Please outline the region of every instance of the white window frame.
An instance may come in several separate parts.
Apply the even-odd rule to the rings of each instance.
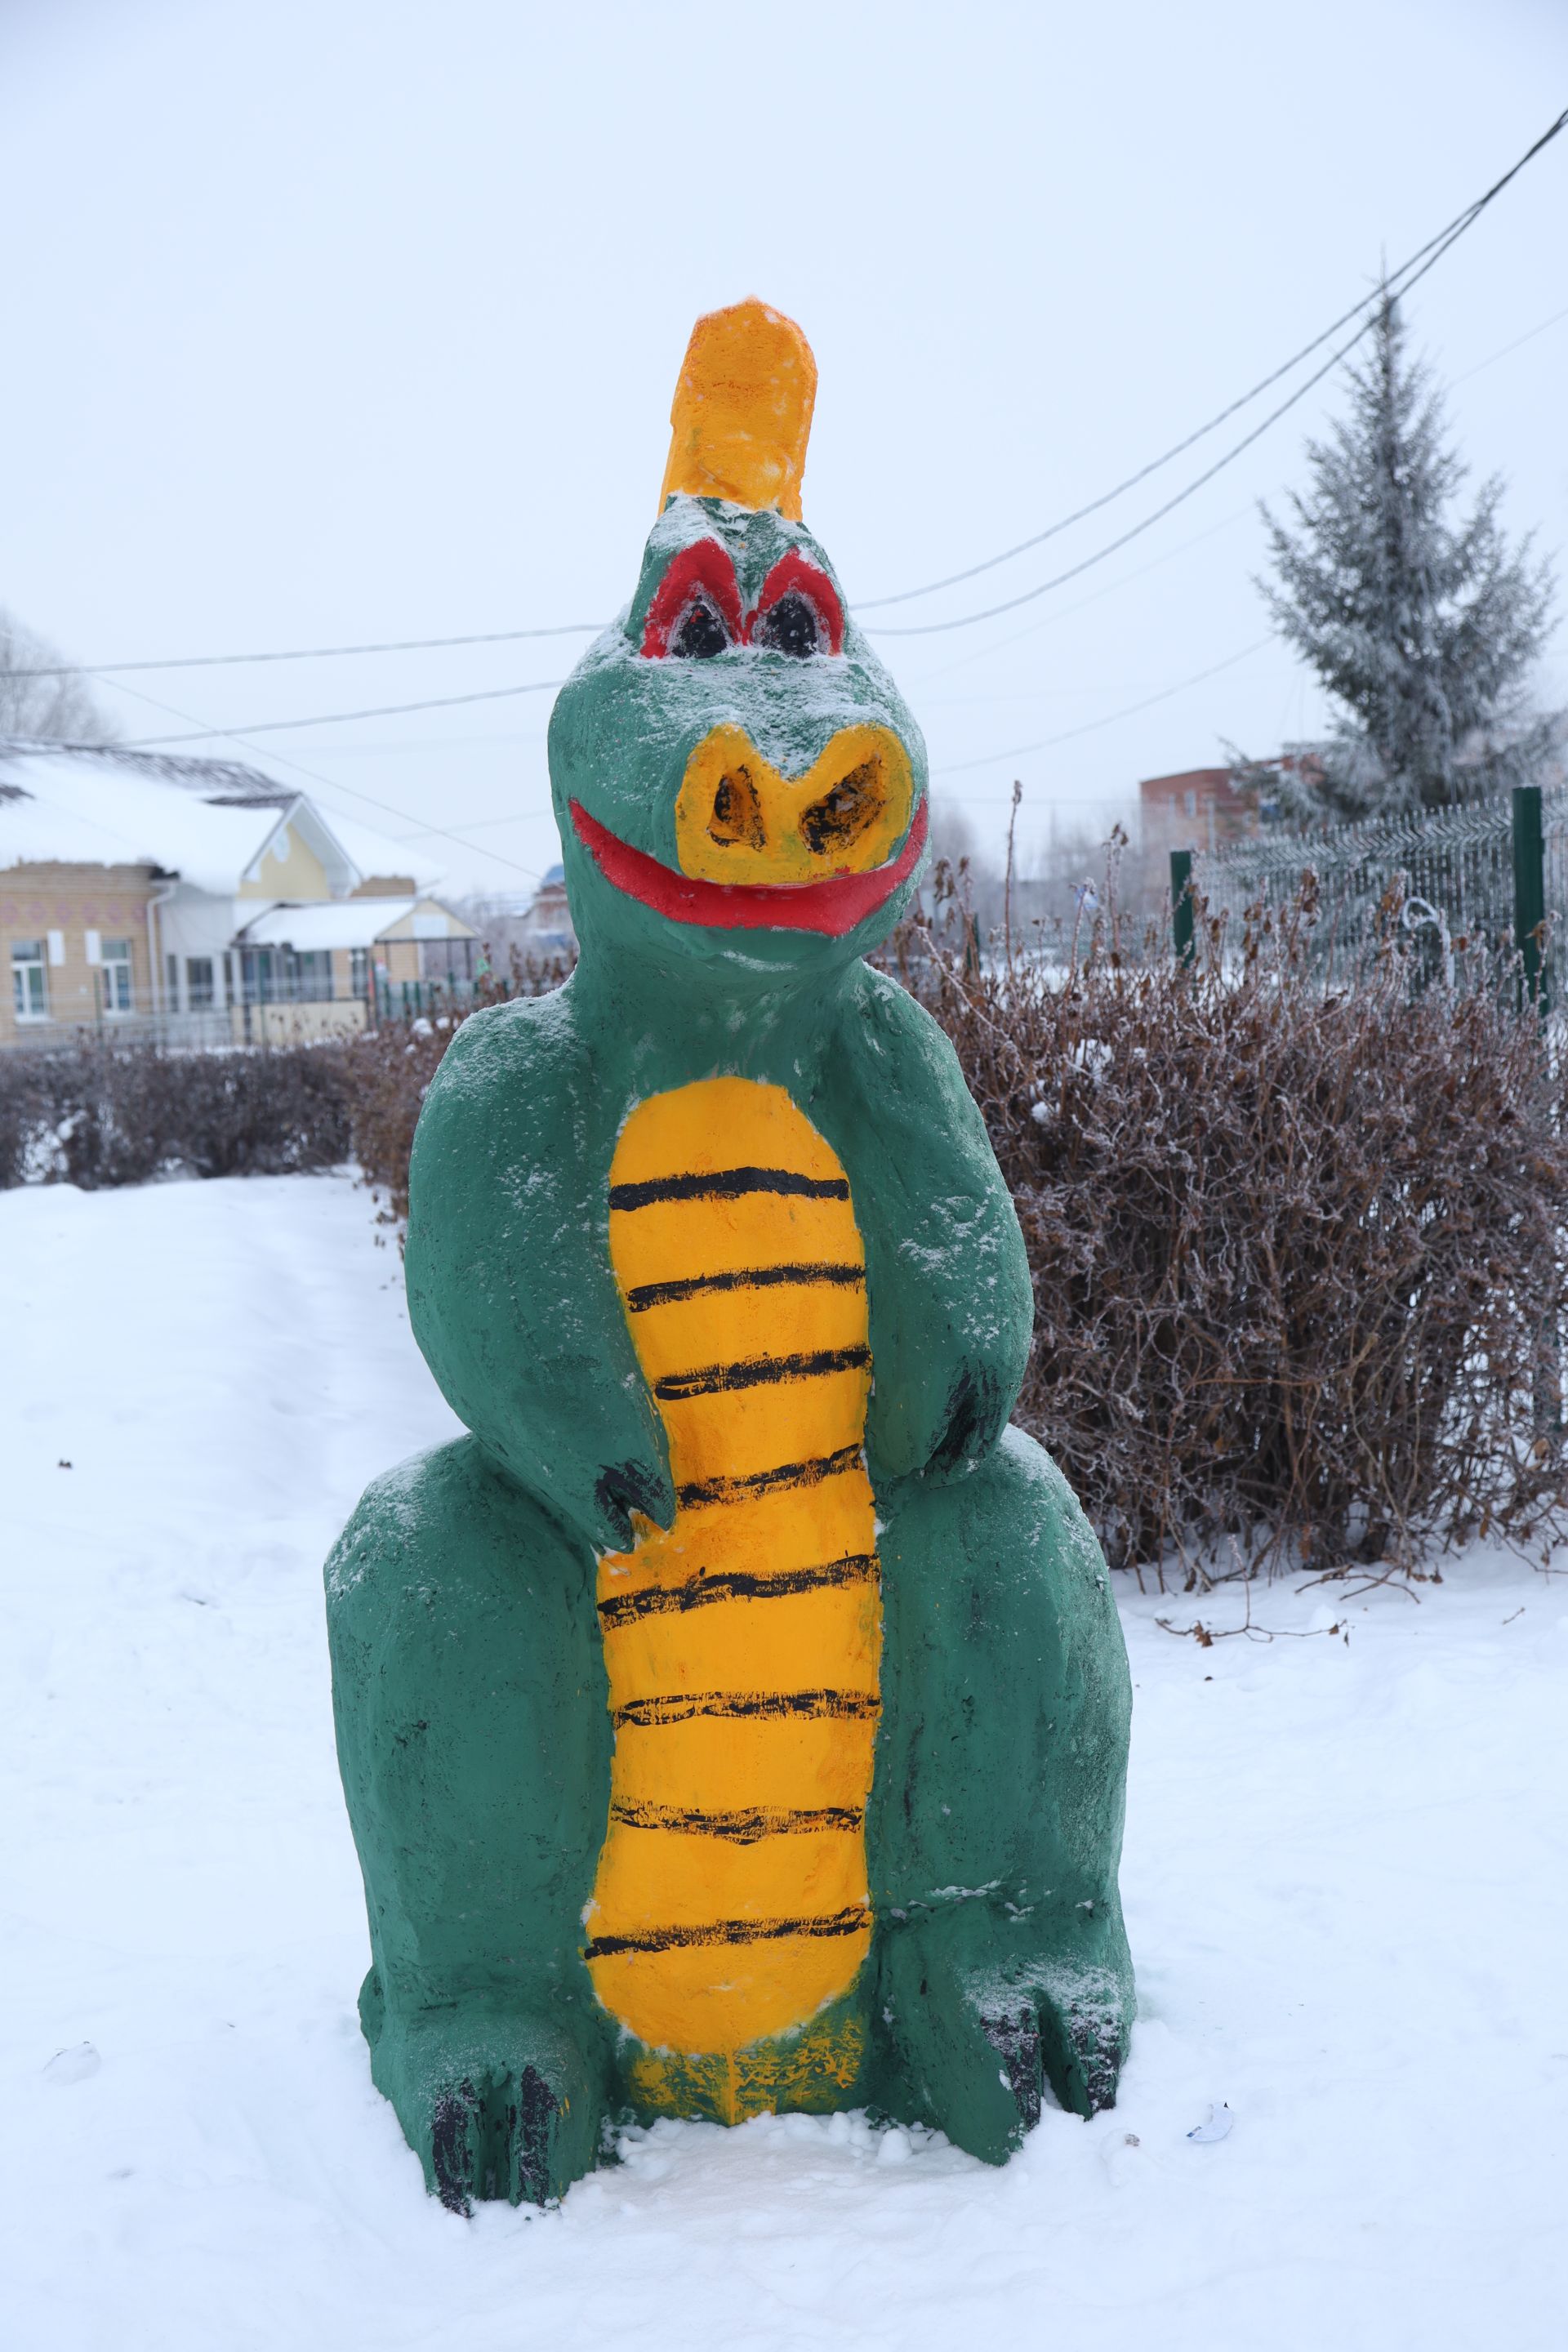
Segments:
[[[134,966],[132,942],[129,938],[101,941],[100,968],[103,977],[103,1010],[106,1018],[121,1019],[134,1011]],[[120,975],[123,975],[124,1003],[113,1001],[120,992]],[[112,954],[110,950],[123,949],[123,955]]]
[[[49,1017],[47,953],[47,942],[40,940],[11,942],[10,959],[13,980],[13,1016],[18,1025],[47,1022]],[[37,1006],[29,1010],[26,1001],[36,992],[24,982],[24,974],[36,974]],[[17,951],[25,946],[33,950],[33,953],[24,959]]]

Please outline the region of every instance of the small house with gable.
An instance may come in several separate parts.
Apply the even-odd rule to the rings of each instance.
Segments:
[[[151,1031],[174,1043],[245,1043],[342,1033],[363,1026],[374,994],[439,977],[472,978],[476,950],[474,930],[431,893],[438,874],[405,845],[321,809],[314,800],[241,763],[0,740],[0,1047],[49,1043],[86,1028],[126,1035]]]

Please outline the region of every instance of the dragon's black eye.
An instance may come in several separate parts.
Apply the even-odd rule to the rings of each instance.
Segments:
[[[730,649],[731,638],[719,614],[706,599],[699,598],[688,606],[669,641],[668,651],[672,656],[698,659],[711,658]]]
[[[781,596],[758,618],[752,635],[755,645],[804,659],[820,651],[820,632],[818,617],[807,597],[793,589]]]

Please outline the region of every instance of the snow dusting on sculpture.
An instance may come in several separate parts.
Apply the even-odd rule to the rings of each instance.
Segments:
[[[470,1436],[405,1465],[370,1488],[328,1565],[339,1756],[366,1889],[374,1961],[359,2001],[374,2073],[443,2200],[552,2199],[600,2158],[616,2120],[856,2108],[939,2127],[977,2157],[1002,2161],[1054,2096],[1082,2115],[1113,2099],[1133,1998],[1117,1887],[1130,1694],[1121,1634],[1099,1546],[1058,1471],[1008,1418],[1030,1344],[1030,1279],[1012,1205],[950,1046],[904,990],[863,961],[910,902],[927,833],[922,738],[800,517],[816,369],[798,328],[750,301],[698,321],[678,387],[665,487],[631,604],[582,660],[553,710],[549,759],[581,965],[556,994],[485,1011],[461,1026],[429,1092],[414,1150],[406,1281],[418,1344]]]

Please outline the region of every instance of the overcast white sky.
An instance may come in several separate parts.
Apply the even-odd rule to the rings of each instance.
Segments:
[[[990,555],[1111,485],[1282,361],[1505,170],[1568,100],[1568,5],[1552,0],[1321,0],[1310,9],[1219,0],[803,7],[376,0],[0,0],[0,215],[6,222],[0,404],[0,602],[86,663],[497,630],[608,618],[629,593],[667,451],[668,399],[693,317],[752,291],[799,319],[822,371],[805,509],[856,601],[914,586]],[[1336,404],[1331,379],[1225,474],[1123,553],[1005,619],[881,645],[927,730],[937,787],[994,835],[1016,773],[1033,832],[1129,807],[1138,777],[1213,761],[1224,738],[1262,753],[1321,720],[1312,683],[1265,631],[1255,501],[1301,478],[1300,442]],[[1452,385],[1452,424],[1476,471],[1506,473],[1510,526],[1567,546],[1568,134],[1563,134],[1412,296],[1413,334]],[[388,833],[426,827],[453,883],[523,889],[556,853],[542,753],[548,692],[437,712],[257,736],[252,757]],[[584,638],[137,677],[102,697],[127,737],[226,728],[560,677]],[[1041,550],[885,620],[948,619],[1022,592],[1103,545],[1199,469],[1197,456]],[[1568,702],[1568,629],[1542,666],[1542,699]],[[1120,711],[1225,664],[1136,716]]]

